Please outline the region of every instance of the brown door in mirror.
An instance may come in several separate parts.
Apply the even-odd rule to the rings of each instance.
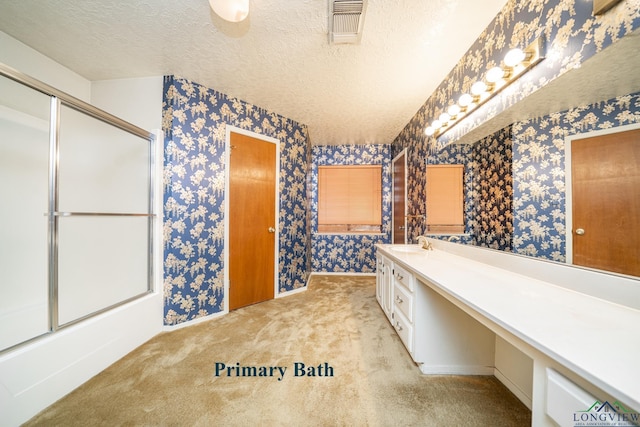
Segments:
[[[392,238],[394,244],[402,244],[406,243],[406,154],[403,150],[402,154],[396,157],[393,162],[393,234]]]
[[[573,264],[636,276],[640,276],[640,129],[574,140],[571,144],[572,184]]]
[[[229,172],[229,194],[227,200],[229,204],[229,309],[231,310],[274,298],[276,225],[275,221],[276,203],[276,144],[232,132]]]

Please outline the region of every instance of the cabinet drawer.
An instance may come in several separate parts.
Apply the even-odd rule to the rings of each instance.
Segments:
[[[397,312],[398,310],[402,312],[405,316],[409,322],[413,324],[413,295],[403,286],[401,286],[396,283],[394,290],[394,304]]]
[[[409,353],[413,354],[413,326],[409,323],[401,312],[399,312],[394,315],[393,325],[398,335],[405,346],[409,352]]]
[[[397,282],[400,283],[412,292],[413,292],[413,278],[411,274],[406,270],[401,267],[396,265],[394,268],[394,277]]]

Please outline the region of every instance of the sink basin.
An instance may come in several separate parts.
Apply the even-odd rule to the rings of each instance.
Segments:
[[[416,253],[427,252],[419,246],[417,245],[390,245],[389,248],[392,251],[404,253]]]

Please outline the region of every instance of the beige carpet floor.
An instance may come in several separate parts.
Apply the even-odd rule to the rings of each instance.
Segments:
[[[160,334],[30,420],[26,425],[63,426],[488,426],[530,426],[531,412],[494,377],[462,376],[424,376],[414,364],[375,300],[375,279],[370,277],[336,276],[314,276],[305,292],[239,309],[221,317],[186,328]],[[284,367],[286,371],[280,381],[278,368],[255,371],[275,376],[236,376],[238,363],[242,367]],[[295,375],[295,363],[305,364],[305,376]],[[216,375],[216,363],[235,368]]]

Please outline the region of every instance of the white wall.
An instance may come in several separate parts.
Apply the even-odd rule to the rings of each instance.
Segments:
[[[3,32],[0,31],[0,62],[19,71],[67,93],[89,103],[91,96],[91,82],[83,77],[40,53]]]
[[[162,75],[153,77],[108,80],[96,81],[92,82],[91,100],[92,104],[133,124],[147,130],[162,129],[162,99],[163,79]]]
[[[0,425],[5,426],[19,425],[24,422],[92,377],[161,331],[162,323],[161,250],[157,250],[156,262],[155,289],[153,293],[123,306],[0,354]],[[69,94],[88,102],[94,100],[98,106],[139,126],[150,130],[160,128],[161,116],[162,78],[136,79],[95,83],[95,96],[92,96],[92,83],[72,71],[44,56],[0,31],[0,62],[42,81]],[[156,247],[161,248],[159,219],[155,236]],[[159,154],[158,169],[162,164],[162,143],[155,152]],[[157,196],[156,212],[161,212],[161,197]]]

